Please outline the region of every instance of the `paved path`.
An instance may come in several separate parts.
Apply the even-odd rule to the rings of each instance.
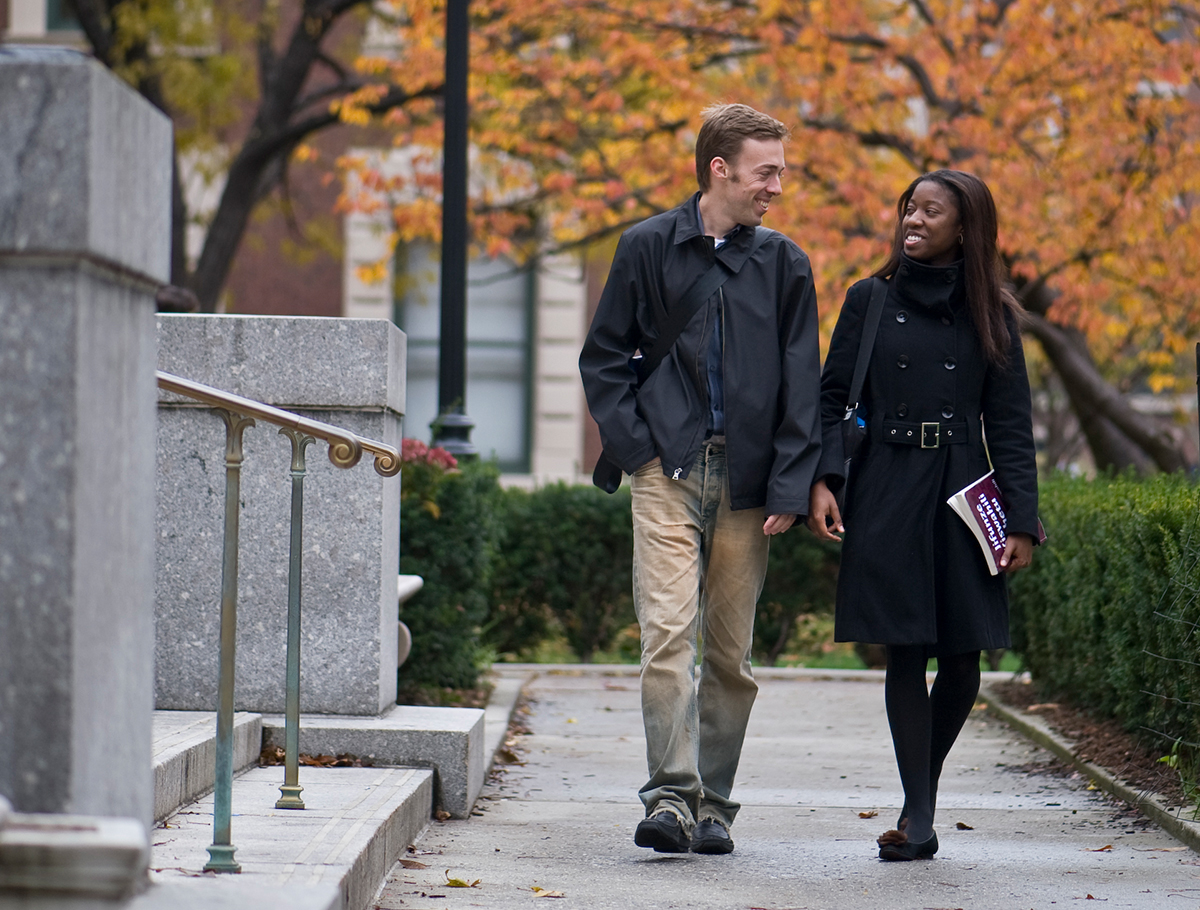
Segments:
[[[870,681],[762,678],[734,794],[744,805],[732,832],[738,848],[731,856],[661,855],[633,846],[632,831],[643,813],[635,795],[645,778],[644,751],[636,676],[541,675],[526,688],[533,702],[521,748],[526,762],[493,776],[472,820],[433,823],[411,858],[428,868],[395,868],[377,903],[388,910],[539,907],[547,902],[532,887],[563,893],[556,906],[590,908],[808,908],[935,908],[1060,910],[1094,898],[1108,908],[1130,907],[1166,910],[1200,907],[1200,857],[1142,819],[1125,813],[1082,780],[1068,780],[1042,770],[1050,756],[980,710],[975,713],[946,764],[937,827],[942,849],[934,861],[886,864],[876,858],[875,836],[894,824],[901,797],[882,706],[882,683]],[[473,888],[446,888],[446,869],[455,878],[481,882]]]

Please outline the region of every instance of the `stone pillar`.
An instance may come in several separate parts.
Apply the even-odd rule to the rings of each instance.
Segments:
[[[400,477],[384,478],[375,473],[369,455],[348,471],[331,465],[324,441],[308,447],[305,485],[301,671],[301,710],[305,713],[375,715],[395,703],[397,682],[399,509]],[[176,315],[158,315],[159,368],[182,377],[307,416],[399,448],[405,391],[405,336],[390,321],[373,319]],[[224,480],[224,423],[209,410],[163,393],[159,399],[156,600],[156,700],[158,709],[214,710],[216,706]],[[285,709],[285,687],[291,447],[275,427],[261,422],[244,433],[235,705],[240,710],[279,714]]]
[[[147,825],[152,821],[151,720],[153,681],[153,538],[155,450],[154,292],[169,276],[172,134],[169,120],[94,60],[64,49],[0,46],[0,413],[0,791],[18,811],[131,817]]]

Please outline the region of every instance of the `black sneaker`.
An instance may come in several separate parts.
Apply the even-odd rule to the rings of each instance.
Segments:
[[[695,827],[692,834],[690,847],[693,852],[704,854],[728,854],[734,851],[734,844],[725,825],[716,819],[706,818],[699,822]]]
[[[637,846],[651,848],[660,853],[685,853],[689,851],[690,842],[678,815],[669,810],[662,810],[642,820],[636,827],[634,840]]]

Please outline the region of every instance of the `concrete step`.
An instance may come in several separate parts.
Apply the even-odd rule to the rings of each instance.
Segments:
[[[156,821],[161,821],[179,808],[213,789],[215,773],[216,739],[216,712],[155,711],[153,715],[154,815]],[[262,718],[259,714],[239,712],[234,715],[233,745],[235,774],[257,763],[262,746]]]
[[[238,875],[202,875],[213,833],[211,794],[178,812],[152,831],[151,873],[152,887],[130,910],[175,910],[179,907],[261,907],[256,898],[275,889],[279,895],[311,889],[311,899],[302,905],[317,910],[368,910],[388,871],[428,825],[433,809],[433,771],[422,769],[384,768],[300,768],[305,810],[274,809],[283,779],[283,767],[252,768],[233,781],[231,837],[242,872]],[[275,899],[270,905],[295,907]]]
[[[455,818],[467,818],[484,781],[492,756],[485,756],[485,710],[477,709],[397,705],[377,716],[300,715],[299,746],[302,753],[335,755],[347,753],[366,759],[377,765],[430,768],[435,771],[435,804]],[[266,715],[263,719],[263,745],[284,747],[285,727],[283,716]]]

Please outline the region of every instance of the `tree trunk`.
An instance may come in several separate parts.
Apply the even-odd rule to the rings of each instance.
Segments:
[[[183,288],[188,285],[188,270],[186,248],[186,235],[188,215],[186,198],[184,194],[178,151],[172,146],[172,195],[170,283]]]
[[[1150,418],[1134,410],[1117,390],[1102,377],[1082,337],[1078,332],[1050,321],[1038,313],[1027,310],[1023,315],[1023,325],[1040,343],[1062,381],[1093,452],[1098,467],[1122,469],[1133,465],[1140,473],[1146,473],[1153,465],[1167,473],[1187,468],[1188,464],[1179,444],[1169,431]]]
[[[189,283],[199,299],[202,313],[215,313],[217,303],[250,216],[258,200],[257,190],[260,176],[268,161],[247,160],[244,146],[230,167],[217,210],[208,229],[198,263]]]

